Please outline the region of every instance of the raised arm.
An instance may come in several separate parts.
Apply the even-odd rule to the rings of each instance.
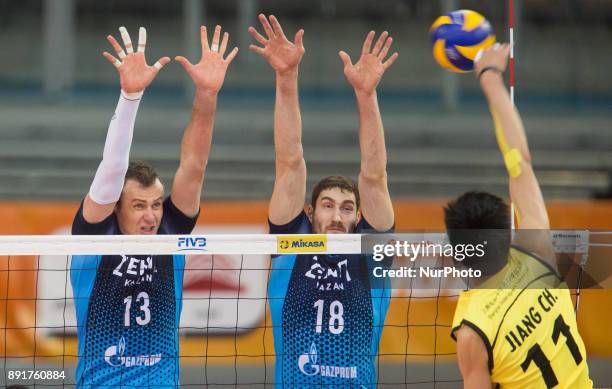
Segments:
[[[274,115],[275,172],[275,183],[269,207],[269,220],[275,224],[286,224],[298,215],[304,207],[306,184],[306,170],[301,139],[301,133],[302,127],[298,94],[298,67],[304,53],[303,39],[304,31],[300,29],[295,35],[293,44],[287,39],[278,20],[272,15],[268,19],[261,13],[259,19],[267,37],[262,36],[254,27],[249,27],[248,31],[261,46],[250,45],[250,50],[264,57],[275,71],[276,77],[276,95]]]
[[[519,214],[519,229],[536,229],[545,230],[549,228],[549,220],[541,190],[533,170],[527,140],[521,119],[517,110],[512,104],[502,76],[506,68],[510,48],[508,44],[494,46],[484,50],[480,59],[476,64],[475,69],[476,73],[479,77],[481,87],[487,99],[495,125],[498,144],[509,174],[509,186],[511,199]]]
[[[378,104],[376,88],[384,73],[398,57],[398,53],[394,53],[385,61],[392,42],[386,31],[382,33],[372,49],[371,45],[375,35],[374,31],[370,31],[364,41],[361,56],[357,63],[353,65],[348,54],[343,51],[338,52],[344,65],[344,73],[348,81],[354,89],[356,97],[359,116],[359,138],[361,154],[361,165],[359,177],[359,192],[361,200],[361,210],[364,217],[373,228],[379,231],[389,230],[394,222],[394,214],[387,183],[387,158],[383,126]]]
[[[116,67],[120,77],[121,93],[118,104],[108,129],[102,160],[98,168],[90,189],[83,202],[83,217],[89,223],[98,223],[111,215],[121,194],[128,165],[134,125],[138,108],[143,91],[153,80],[161,68],[171,60],[167,57],[160,58],[152,67],[147,65],[145,56],[146,38],[146,30],[142,26],[139,31],[139,40],[137,52],[134,52],[130,37],[125,27],[120,27],[120,31],[126,50],[122,48],[112,35],[107,36],[119,59],[107,52],[102,53],[104,57]]]
[[[479,77],[481,87],[487,99],[494,122],[497,141],[509,175],[509,185],[510,197],[518,217],[518,231],[512,240],[515,244],[536,254],[558,272],[558,265],[548,230],[550,226],[547,212],[542,194],[532,166],[530,153],[524,128],[517,109],[513,106],[503,80],[502,76],[507,64],[510,48],[508,44],[496,45],[492,47],[485,49],[475,67],[476,73]]]
[[[199,62],[193,65],[186,57],[178,56],[174,59],[181,64],[193,81],[195,86],[195,94],[192,111],[191,118],[184,132],[181,147],[180,164],[174,178],[171,195],[172,203],[186,215],[193,217],[198,213],[204,176],[210,153],[218,93],[223,84],[228,66],[239,52],[237,46],[224,58],[227,47],[229,36],[226,31],[221,39],[221,26],[216,25],[213,35],[211,45],[209,46],[206,27],[202,25],[200,31],[201,36],[202,54]]]

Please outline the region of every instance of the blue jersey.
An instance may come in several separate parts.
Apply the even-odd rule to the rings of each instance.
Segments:
[[[71,281],[76,309],[78,342],[78,361],[76,373],[76,387],[89,389],[118,388],[126,389],[139,388],[177,388],[179,384],[179,352],[178,329],[182,303],[182,289],[185,258],[181,255],[125,255],[73,256],[71,264]],[[168,197],[164,202],[164,210],[158,234],[188,234],[193,230],[197,217],[190,218],[177,209]],[[86,223],[81,205],[72,225],[72,235],[121,235],[115,214],[96,224]]]
[[[268,294],[271,308],[276,359],[275,376],[276,388],[376,388],[375,360],[390,299],[390,288],[379,285],[374,289],[370,283],[371,259],[363,255],[294,255],[273,255]],[[312,233],[312,227],[307,215],[303,212],[290,223],[281,226],[270,224],[270,233],[279,234]],[[374,232],[364,219],[356,227],[355,233]]]

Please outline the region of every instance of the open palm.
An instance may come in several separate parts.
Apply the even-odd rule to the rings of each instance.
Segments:
[[[294,42],[289,41],[285,35],[280,24],[275,16],[271,15],[268,20],[263,14],[259,14],[259,19],[267,36],[267,39],[263,36],[253,27],[249,27],[248,31],[263,47],[254,45],[250,45],[250,50],[264,57],[276,72],[283,73],[296,68],[300,62],[305,51],[303,44],[303,39],[304,31],[300,29],[295,35]]]
[[[128,33],[124,26],[119,29],[126,49],[125,51],[113,36],[109,35],[107,39],[113,47],[119,59],[107,52],[103,52],[103,56],[117,68],[120,78],[121,89],[129,93],[135,93],[140,92],[149,86],[161,68],[170,61],[170,57],[162,57],[152,66],[148,65],[145,57],[146,35],[146,30],[142,26],[139,31],[139,41],[137,53],[133,51],[132,43]]]
[[[387,31],[383,32],[372,49],[371,46],[375,34],[372,30],[367,36],[364,42],[361,56],[356,64],[352,64],[350,57],[346,52],[340,50],[339,54],[344,65],[344,73],[348,81],[355,90],[370,93],[374,91],[381,79],[385,71],[391,66],[398,56],[398,53],[394,53],[385,61],[388,52],[392,42],[392,38],[387,36]]]
[[[229,38],[229,34],[225,32],[219,47],[219,42],[221,34],[221,26],[217,25],[214,32],[210,47],[207,36],[207,30],[205,26],[201,26],[201,36],[202,54],[199,62],[193,65],[189,60],[182,56],[178,56],[175,58],[185,69],[194,82],[196,89],[210,91],[215,93],[219,91],[223,84],[228,67],[237,54],[239,48],[235,47],[224,59],[224,56]]]
[[[127,55],[122,64],[118,69],[120,76],[121,89],[129,93],[140,91],[149,86],[157,74],[157,69],[152,66],[147,65],[145,57],[143,53],[136,53]]]

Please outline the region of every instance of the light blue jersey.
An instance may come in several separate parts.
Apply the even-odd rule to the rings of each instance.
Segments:
[[[127,255],[72,256],[70,276],[76,306],[78,345],[78,358],[75,382],[78,389],[129,389],[144,388],[167,389],[179,387],[179,347],[178,332],[182,303],[182,294],[185,257],[181,255]],[[164,202],[164,210],[158,234],[186,234],[192,231],[197,217],[191,218],[183,214],[167,198]],[[114,213],[101,223],[91,224],[84,220],[81,206],[73,223],[72,234],[115,235],[121,234]]]
[[[79,345],[76,378],[77,388],[120,388],[124,389],[141,388],[177,388],[179,383],[179,355],[178,328],[182,303],[182,285],[185,256],[74,256],[71,265],[71,281],[74,291],[77,316]]]
[[[276,358],[275,377],[276,388],[376,388],[376,358],[391,294],[387,284],[378,283],[374,289],[370,281],[372,260],[363,255],[281,255],[272,257],[272,267],[268,291],[272,317]],[[306,215],[302,214],[292,222],[284,226],[270,225],[270,233],[311,233],[311,227]],[[361,222],[356,231],[368,230],[368,223]]]

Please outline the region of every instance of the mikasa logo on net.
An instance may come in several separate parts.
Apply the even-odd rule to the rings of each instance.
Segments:
[[[283,235],[277,236],[277,251],[279,254],[288,253],[324,252],[327,248],[327,237],[324,235],[318,235],[315,234],[307,236],[301,236]]]

